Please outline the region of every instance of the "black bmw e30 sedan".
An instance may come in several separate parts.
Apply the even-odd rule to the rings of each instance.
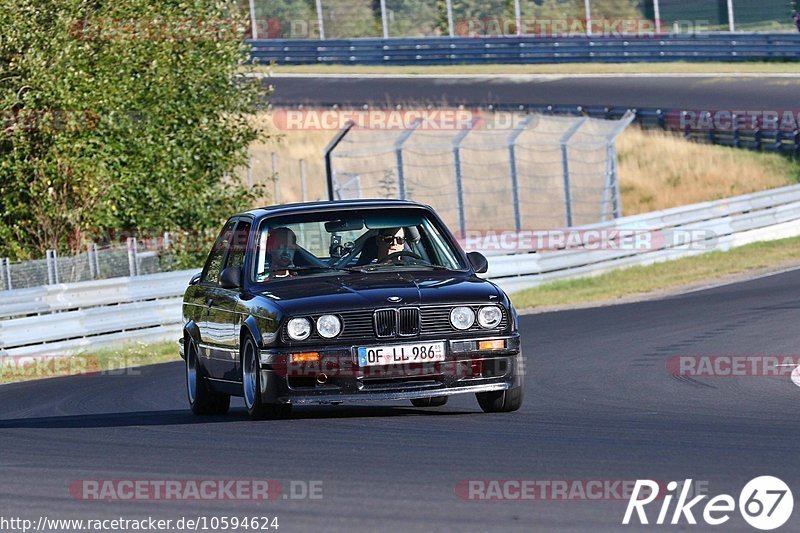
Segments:
[[[523,364],[516,313],[506,294],[494,284],[475,275],[487,271],[487,259],[477,252],[466,254],[431,207],[400,200],[357,200],[274,206],[238,214],[227,220],[209,255],[202,272],[193,277],[183,299],[184,333],[180,342],[191,409],[195,414],[225,414],[232,396],[242,396],[252,419],[287,417],[293,404],[332,403],[372,400],[409,400],[417,407],[443,406],[451,394],[474,393],[484,412],[517,411],[523,400]]]

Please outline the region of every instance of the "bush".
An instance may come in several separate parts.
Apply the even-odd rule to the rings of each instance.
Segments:
[[[248,53],[242,39],[250,25],[234,4],[209,0],[8,0],[0,14],[0,150],[0,254],[17,259],[41,256],[48,247],[74,253],[88,238],[102,241],[104,235],[144,228],[154,231],[198,231],[216,227],[234,211],[244,208],[262,191],[249,190],[234,176],[233,169],[246,163],[248,147],[261,133],[249,123],[251,113],[266,100],[266,91],[257,80],[237,78]]]

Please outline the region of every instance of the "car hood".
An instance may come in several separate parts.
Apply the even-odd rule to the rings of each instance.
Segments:
[[[390,307],[408,305],[425,305],[467,303],[487,303],[503,301],[499,289],[492,283],[472,275],[436,272],[429,275],[392,272],[388,273],[351,273],[333,276],[310,276],[300,279],[270,281],[259,295],[269,299],[288,314],[332,312],[366,308]]]

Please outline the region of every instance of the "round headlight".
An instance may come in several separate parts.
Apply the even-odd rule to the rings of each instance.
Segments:
[[[334,315],[322,315],[317,319],[316,324],[317,330],[321,337],[329,339],[336,337],[342,331],[342,325],[340,319]]]
[[[456,329],[463,330],[467,330],[474,324],[475,318],[475,313],[470,307],[455,307],[450,314],[450,322]]]
[[[478,315],[478,322],[483,328],[490,329],[495,328],[502,321],[502,312],[497,306],[487,306],[480,309]]]
[[[309,337],[311,333],[311,324],[309,320],[301,317],[302,318],[294,318],[290,320],[287,325],[287,332],[290,338],[294,340],[303,340]]]

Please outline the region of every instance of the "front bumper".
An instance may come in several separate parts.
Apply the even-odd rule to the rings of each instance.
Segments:
[[[524,366],[520,345],[519,334],[508,336],[444,341],[440,339],[431,342],[445,342],[445,360],[437,363],[419,363],[364,367],[358,367],[355,346],[323,346],[286,349],[265,349],[260,352],[262,395],[263,401],[299,404],[314,403],[333,403],[384,400],[402,400],[469,393],[478,393],[510,389],[521,384]],[[318,353],[318,361],[299,364],[293,360],[300,353]],[[503,348],[480,351],[478,341],[502,341]],[[364,347],[382,344],[372,342],[358,345]],[[409,345],[421,342],[408,340]]]

